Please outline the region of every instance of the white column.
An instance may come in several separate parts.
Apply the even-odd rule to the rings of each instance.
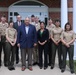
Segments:
[[[61,26],[64,30],[65,23],[69,22],[68,21],[68,9],[67,4],[67,0],[61,0]]]
[[[76,34],[76,0],[73,0],[73,29]],[[76,59],[76,41],[75,39],[74,48],[74,59]]]

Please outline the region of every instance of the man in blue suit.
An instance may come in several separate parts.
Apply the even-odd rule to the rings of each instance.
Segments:
[[[19,15],[17,15],[16,19],[18,20],[14,23],[14,27],[18,32],[18,27],[22,25],[23,22],[21,22],[21,16]],[[16,43],[16,64],[20,63],[19,62],[19,49]]]
[[[26,51],[27,49],[28,59],[28,69],[32,71],[33,70],[32,67],[32,55],[33,47],[36,46],[37,41],[37,37],[36,30],[35,26],[34,26],[30,24],[30,20],[27,16],[27,18],[25,18],[24,24],[21,25],[18,30],[18,34],[17,39],[18,47],[22,48],[21,49],[21,53],[22,65],[22,70],[23,72],[26,68]]]

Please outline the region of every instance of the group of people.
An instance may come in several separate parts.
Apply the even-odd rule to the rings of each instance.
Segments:
[[[48,21],[48,25],[44,25],[46,24],[43,22],[39,22],[39,18],[34,16],[33,14],[31,17],[32,18],[26,17],[24,21],[25,22],[21,22],[21,17],[19,14],[17,17],[17,22],[10,21],[8,24],[6,21],[6,17],[4,16],[1,17],[0,28],[0,41],[1,39],[0,44],[0,67],[2,66],[1,55],[2,49],[4,52],[4,66],[8,67],[9,70],[15,70],[14,66],[14,62],[15,60],[17,65],[19,62],[19,48],[21,52],[21,63],[22,65],[21,70],[24,71],[28,66],[28,68],[31,72],[33,70],[32,65],[35,66],[33,65],[38,65],[41,70],[44,66],[44,70],[46,70],[48,67],[48,65],[52,67],[50,68],[53,69],[55,65],[56,50],[58,54],[58,62],[59,68],[60,68],[62,73],[64,72],[66,67],[66,64],[67,52],[69,56],[69,61],[70,69],[71,73],[74,73],[74,64],[73,60],[74,52],[74,43],[76,36],[69,22],[66,23],[64,28],[63,30],[60,26],[60,20],[58,19],[55,20],[55,22],[54,24],[50,18]],[[26,61],[28,61],[28,65],[27,67]],[[26,57],[27,55],[27,59]],[[44,55],[44,59],[43,58]],[[44,51],[44,54],[43,53]]]

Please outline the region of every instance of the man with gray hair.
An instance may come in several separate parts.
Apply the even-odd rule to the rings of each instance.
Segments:
[[[17,15],[16,19],[18,20],[15,22],[13,27],[17,30],[18,33],[18,27],[22,25],[23,22],[21,22],[22,17],[19,15]],[[19,49],[16,43],[16,64],[20,63],[19,62]]]

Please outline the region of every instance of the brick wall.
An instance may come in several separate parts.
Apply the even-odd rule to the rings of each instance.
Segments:
[[[4,13],[6,16],[8,22],[8,12],[1,12],[0,10],[0,18]],[[0,20],[1,22],[1,17]]]
[[[54,8],[52,7],[57,8],[61,7],[61,0],[38,0],[40,1],[49,7]],[[3,7],[8,7],[12,4],[20,0],[4,0],[6,1],[2,0],[0,2],[0,6]],[[73,7],[73,0],[68,0],[68,7]]]
[[[49,16],[53,21],[54,23],[55,19],[60,19],[60,12],[51,12],[50,11]]]
[[[60,1],[62,0],[38,0],[43,3],[49,7],[54,8],[52,7],[56,8],[60,7],[60,3],[62,3]],[[3,7],[8,7],[12,4],[20,0],[4,0],[6,1],[3,0],[1,1],[0,2],[0,6]]]
[[[53,21],[54,23],[55,19],[60,19],[61,21],[61,13],[59,12],[53,12],[51,13],[50,11],[49,16]],[[68,14],[68,21],[69,21],[72,26],[73,24],[73,14],[74,13],[70,12]]]
[[[68,6],[69,8],[73,7],[73,0],[68,0]]]
[[[61,6],[61,0],[38,0],[40,1],[46,5],[51,8],[60,8]],[[18,0],[9,0],[3,1],[4,0],[0,1],[0,6],[3,7],[1,6],[6,7],[8,7],[12,4],[17,1],[20,1]],[[51,12],[50,11],[49,16],[54,20],[57,18],[61,19],[60,18],[60,12]],[[71,24],[73,24],[73,23],[72,19],[73,21],[72,17],[73,19],[73,14],[71,12],[68,14],[68,18],[70,19],[68,19]],[[73,0],[68,0],[68,6],[69,8],[73,7]],[[1,16],[1,15],[5,14],[7,17],[8,20],[8,12],[1,12],[0,10],[0,18]],[[6,3],[6,1],[7,1],[7,2]]]
[[[68,20],[73,27],[73,14],[74,13],[70,12],[68,14]]]

